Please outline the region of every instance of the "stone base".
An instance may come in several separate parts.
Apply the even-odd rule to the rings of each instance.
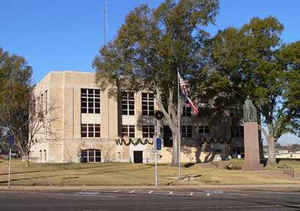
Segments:
[[[242,168],[244,170],[262,170],[264,165],[260,164],[259,149],[258,123],[254,122],[247,122],[245,123],[244,124],[244,141],[245,155],[245,159],[244,164]]]
[[[242,170],[263,170],[263,164],[256,164],[244,163],[243,167],[242,165]]]

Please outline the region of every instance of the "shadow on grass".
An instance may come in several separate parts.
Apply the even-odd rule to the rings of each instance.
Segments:
[[[79,176],[82,176],[82,174],[74,174],[71,176],[70,176],[64,178],[63,176],[65,175],[57,175],[45,176],[41,176],[31,177],[21,178],[11,179],[11,182],[25,181],[28,180],[40,179],[44,179],[56,177],[62,177],[61,179],[69,179],[74,178],[72,179],[79,178]],[[7,180],[2,180],[1,182],[0,180],[0,184],[6,184],[7,182]],[[33,182],[33,184],[37,185],[37,183]]]
[[[125,171],[127,172],[131,171],[129,172],[136,172],[145,170],[150,169],[153,167],[151,166],[147,166],[149,167],[140,168],[132,169],[128,170],[128,168],[125,168]],[[123,170],[119,168],[118,168],[114,170],[105,170],[101,171],[102,175],[104,173],[115,173],[120,172]],[[99,172],[92,172],[94,173],[89,173],[90,175],[99,174]]]

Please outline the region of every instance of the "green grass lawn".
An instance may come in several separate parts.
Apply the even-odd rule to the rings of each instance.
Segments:
[[[149,186],[154,184],[154,165],[146,164],[112,163],[93,163],[85,164],[81,163],[57,164],[43,164],[31,163],[30,167],[26,168],[25,163],[19,160],[12,160],[12,166],[11,185],[42,186],[47,186],[51,185],[56,186],[123,186],[131,185],[130,186],[138,185]],[[189,175],[193,177],[186,177],[185,179],[177,180],[178,168],[167,165],[158,165],[159,185],[180,185],[223,184],[296,184],[300,184],[300,177],[293,178],[283,173],[281,166],[286,165],[292,166],[299,175],[300,171],[300,162],[295,162],[283,161],[276,166],[259,171],[250,171],[236,170],[242,165],[242,161],[238,160],[232,160],[232,166],[235,166],[234,170],[228,170],[220,167],[219,163],[207,164],[201,164],[189,165],[189,167],[182,167],[182,175],[187,176]],[[8,161],[0,160],[0,185],[7,185],[8,171]]]

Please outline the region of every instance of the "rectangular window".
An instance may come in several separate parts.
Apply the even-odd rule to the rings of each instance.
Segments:
[[[81,113],[88,113],[95,114],[100,113],[100,90],[98,89],[81,89]]]
[[[86,150],[82,150],[81,153],[81,161],[82,163],[95,162],[101,162],[101,151],[97,149],[88,149]]]
[[[153,138],[154,134],[154,125],[144,125],[143,127],[142,125],[142,130],[143,138]]]
[[[154,114],[154,94],[152,93],[142,93],[142,115],[151,116],[155,115]]]
[[[125,136],[134,138],[135,136],[135,126],[133,125],[122,125],[122,136]]]
[[[199,126],[198,134],[199,133],[201,135],[208,135],[210,133],[209,128],[208,126]]]
[[[191,107],[184,106],[183,109],[182,117],[183,116],[190,117],[191,115]]]
[[[192,137],[192,126],[188,125],[190,126],[182,126],[181,129],[181,136],[184,137]]]
[[[134,109],[135,111],[135,105],[134,92],[123,92],[122,95],[122,115],[133,115],[135,114]]]
[[[81,137],[87,137],[91,138],[96,137],[100,137],[100,124],[81,124]]]
[[[163,129],[163,139],[164,147],[172,147],[173,145],[172,132],[169,126],[164,126]]]
[[[47,113],[48,109],[48,92],[46,89],[44,96],[45,94],[45,113]]]
[[[40,104],[40,108],[43,113],[44,105],[43,106],[44,100],[43,102],[44,98],[43,100],[44,96],[42,93],[40,99],[41,100]]]

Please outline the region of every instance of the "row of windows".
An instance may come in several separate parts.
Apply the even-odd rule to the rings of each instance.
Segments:
[[[133,125],[123,125],[122,128],[122,136],[125,136],[133,138],[135,137],[135,126]],[[143,126],[142,127],[142,137],[145,138],[153,138],[154,134],[154,125],[145,125]]]
[[[100,90],[98,89],[81,89],[81,113],[100,113]],[[121,105],[122,115],[135,115],[135,101],[134,92],[123,92],[122,95],[121,101]],[[142,93],[142,115],[151,116],[155,115],[154,114],[154,94],[152,93]],[[183,107],[183,116],[191,116],[191,107]]]
[[[155,130],[154,125],[146,125],[142,126],[142,134],[143,138],[152,138],[154,135]],[[123,125],[122,128],[122,136],[125,136],[134,138],[135,136],[135,126],[133,125]],[[193,126],[183,126],[182,125],[181,130],[182,137],[192,137]],[[200,126],[198,131],[200,135],[205,135],[209,134],[209,130],[208,126]]]
[[[100,124],[81,124],[81,137],[85,138],[86,137],[91,138],[100,137]],[[123,125],[122,128],[122,136],[125,136],[134,138],[135,136],[135,126],[133,125]],[[152,125],[145,125],[147,126],[143,126],[142,129],[143,138],[153,138],[154,134],[154,126]]]
[[[122,109],[122,115],[135,115],[135,103],[134,92],[123,92],[122,95],[121,107]],[[142,115],[153,116],[154,114],[154,94],[152,93],[142,93]]]
[[[91,138],[96,137],[100,137],[100,124],[81,124],[81,137],[87,137]],[[142,137],[145,138],[152,138],[154,135],[155,130],[154,125],[146,125],[142,126]],[[122,136],[130,137],[134,138],[135,136],[135,126],[133,125],[123,125],[122,128]],[[193,131],[193,126],[189,125],[183,125],[181,128],[181,133],[182,137],[192,137]],[[232,127],[232,137],[243,137],[244,135],[243,127],[242,126],[238,126],[236,127]],[[198,133],[201,135],[207,135],[211,132],[210,131],[208,126],[199,126],[198,129]]]

